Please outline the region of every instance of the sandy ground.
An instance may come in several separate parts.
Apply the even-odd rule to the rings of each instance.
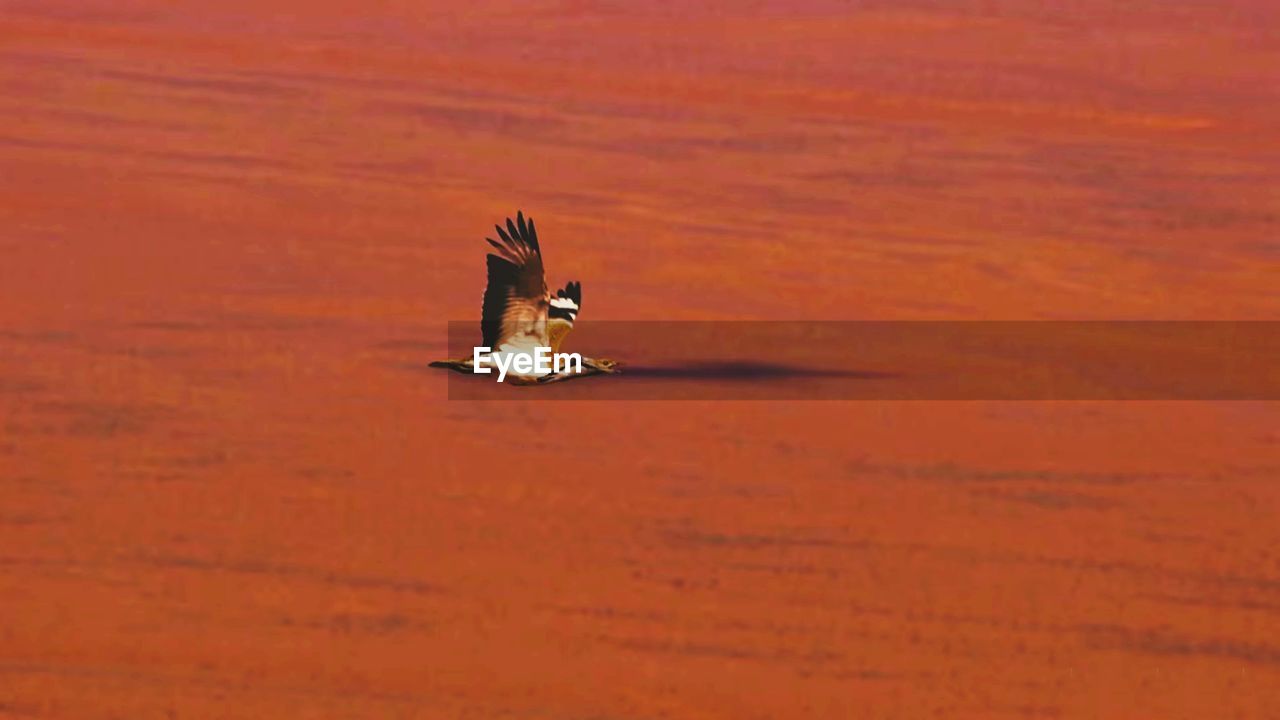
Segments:
[[[683,3],[471,2],[449,11],[418,0],[324,1],[7,0],[0,10],[0,718],[726,718],[1274,718],[1280,710],[1280,412],[1274,403],[1112,402],[449,402],[444,378],[422,367],[446,350],[445,323],[478,313],[487,225],[520,207],[537,217],[553,282],[582,280],[585,317],[600,319],[1274,319],[1280,316],[1274,280],[1280,232],[1280,13],[1272,2],[1075,2],[1069,11],[1023,2],[740,2],[734,11],[686,10]]]

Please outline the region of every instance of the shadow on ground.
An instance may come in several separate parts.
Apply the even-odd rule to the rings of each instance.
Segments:
[[[625,377],[729,381],[774,380],[809,378],[886,379],[898,377],[895,373],[827,368],[815,368],[778,364],[743,361],[697,361],[677,364],[647,366],[623,364],[620,373]]]

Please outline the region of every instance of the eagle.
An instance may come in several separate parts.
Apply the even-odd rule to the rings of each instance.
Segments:
[[[573,280],[551,295],[545,280],[543,260],[534,221],[518,210],[515,220],[506,218],[506,227],[494,225],[499,239],[485,238],[495,251],[487,254],[487,285],[484,293],[481,312],[482,346],[489,349],[489,354],[478,354],[462,359],[431,362],[431,366],[467,373],[492,372],[504,358],[510,364],[505,370],[506,379],[516,384],[540,384],[593,375],[618,372],[618,362],[607,359],[581,358],[580,363],[517,372],[511,359],[518,355],[534,356],[540,348],[548,348],[551,355],[560,353],[565,338],[574,325],[582,303],[581,283]],[[484,358],[477,368],[476,357]]]

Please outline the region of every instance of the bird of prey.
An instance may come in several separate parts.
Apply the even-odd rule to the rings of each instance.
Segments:
[[[526,219],[519,210],[515,220],[507,219],[505,227],[494,225],[500,240],[485,239],[497,251],[487,254],[487,286],[484,293],[481,318],[482,346],[490,349],[487,355],[478,354],[463,359],[432,362],[431,366],[467,373],[493,371],[501,361],[508,360],[505,378],[517,384],[539,384],[598,374],[618,372],[616,361],[581,357],[580,363],[552,369],[536,368],[526,372],[517,372],[511,360],[516,355],[533,356],[538,348],[549,348],[550,354],[560,353],[563,340],[573,326],[582,303],[580,282],[569,282],[552,297],[545,282],[543,260],[533,219]],[[477,356],[483,358],[477,370]]]

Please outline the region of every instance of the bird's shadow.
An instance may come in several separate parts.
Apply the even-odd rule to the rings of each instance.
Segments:
[[[869,380],[896,378],[898,374],[886,372],[829,368],[816,368],[747,361],[693,361],[668,365],[637,365],[625,364],[621,366],[621,376],[626,377],[723,381],[759,381],[807,378],[835,378]]]

